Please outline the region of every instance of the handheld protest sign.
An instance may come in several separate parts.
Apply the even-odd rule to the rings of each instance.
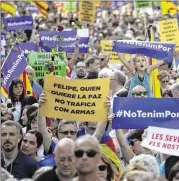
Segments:
[[[40,79],[44,77],[45,75],[50,73],[50,71],[49,71],[51,67],[50,68],[51,55],[52,57],[51,53],[45,52],[32,52],[28,54],[29,65],[33,67],[35,71],[35,79]],[[64,52],[60,52],[55,54],[58,56],[55,56],[54,61],[54,74],[57,75],[64,77],[66,76],[66,63],[65,65],[66,59],[66,54]]]
[[[48,117],[53,117],[67,120],[78,121],[107,121],[107,109],[104,104],[107,98],[109,91],[109,79],[84,80],[76,80],[63,78],[51,75],[46,75],[44,81],[44,90],[47,95],[47,99],[46,103],[42,105],[40,112],[41,115]]]

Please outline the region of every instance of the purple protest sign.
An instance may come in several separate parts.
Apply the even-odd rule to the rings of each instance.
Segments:
[[[43,31],[39,32],[40,42],[40,47],[45,51],[50,52],[52,48],[54,48],[57,46],[63,48],[63,51],[67,53],[74,53],[74,50],[78,41],[76,38],[77,34],[80,38],[79,45],[79,53],[86,53],[88,52],[89,42],[89,30],[87,29],[82,29],[80,30],[65,30],[61,32],[55,31]],[[61,40],[58,40],[59,37],[61,37]],[[61,51],[60,49],[59,51]]]
[[[4,22],[6,29],[6,31],[10,31],[23,30],[32,30],[33,28],[33,20],[32,16],[21,16],[17,17],[14,17],[4,18]]]
[[[25,57],[23,53],[20,49],[18,44],[14,45],[15,49],[13,48],[8,56],[6,60],[3,64],[1,68],[1,72],[3,76],[3,85],[7,91],[9,88],[9,86],[12,80],[15,78],[19,77],[20,75],[25,69],[27,65],[27,62]]]
[[[27,42],[25,43],[21,43],[19,46],[22,52],[23,52],[26,58],[26,55],[30,52],[37,52],[38,51],[38,47],[37,44],[36,44],[32,42]]]

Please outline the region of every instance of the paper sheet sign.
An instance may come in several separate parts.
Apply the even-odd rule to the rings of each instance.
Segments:
[[[47,102],[43,105],[41,109],[41,113],[43,116],[57,118],[74,121],[107,121],[107,108],[103,105],[106,100],[109,92],[109,79],[84,80],[78,80],[68,79],[50,75],[46,75],[44,83],[44,90],[47,95]]]
[[[152,150],[162,153],[170,155],[179,156],[179,131],[175,129],[168,129],[156,127],[149,127],[147,133],[147,138],[146,138],[142,141],[141,146],[145,147]]]

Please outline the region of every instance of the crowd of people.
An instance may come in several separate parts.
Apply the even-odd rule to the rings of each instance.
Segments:
[[[58,30],[61,26],[64,28],[88,28],[90,31],[90,46],[88,54],[79,54],[79,47],[77,46],[74,54],[67,54],[67,79],[78,79],[76,80],[108,78],[110,81],[110,92],[109,96],[104,103],[104,107],[108,110],[107,120],[102,122],[83,122],[44,117],[40,113],[40,108],[45,104],[48,99],[47,93],[43,90],[44,84],[44,80],[35,80],[35,71],[32,67],[28,65],[25,70],[32,87],[35,96],[25,95],[25,90],[23,81],[17,77],[14,78],[9,87],[7,100],[1,99],[1,177],[2,181],[15,181],[17,180],[26,181],[101,181],[179,181],[179,157],[171,153],[170,155],[148,149],[141,146],[141,142],[147,136],[147,130],[125,129],[112,129],[111,125],[114,117],[113,109],[113,99],[117,97],[150,98],[154,97],[153,93],[150,86],[150,75],[154,70],[158,69],[159,73],[157,77],[159,81],[160,85],[161,98],[179,98],[179,71],[176,64],[169,64],[163,60],[159,60],[154,64],[150,64],[147,57],[141,54],[132,55],[130,60],[126,60],[124,53],[117,53],[122,64],[110,64],[110,57],[108,52],[103,52],[101,48],[101,40],[119,40],[123,39],[144,41],[148,39],[147,35],[147,26],[153,24],[156,40],[160,41],[157,23],[158,20],[174,17],[174,15],[162,15],[159,6],[153,7],[153,11],[147,13],[143,13],[135,10],[132,2],[123,3],[118,9],[111,9],[109,4],[105,2],[101,2],[96,8],[96,16],[94,25],[82,24],[78,21],[78,13],[65,12],[58,8],[55,3],[49,2],[49,6],[46,18],[44,20],[40,14],[32,14],[34,21],[34,27],[32,31],[26,30],[25,31],[7,32],[5,37],[11,41],[4,47],[7,53],[12,47],[12,43],[17,37],[22,38],[24,42],[30,42],[39,43],[39,31],[48,30]],[[17,16],[26,15],[30,15],[25,2],[14,2],[17,8]],[[175,58],[177,61],[179,54],[175,50]],[[4,17],[10,16],[3,12]],[[3,75],[1,84],[3,85]]]

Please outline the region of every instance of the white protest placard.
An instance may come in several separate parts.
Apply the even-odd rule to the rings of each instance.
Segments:
[[[142,141],[141,146],[145,147],[152,150],[162,153],[170,155],[179,156],[179,130],[171,129],[162,128],[156,127],[149,127],[147,130],[147,137]]]

